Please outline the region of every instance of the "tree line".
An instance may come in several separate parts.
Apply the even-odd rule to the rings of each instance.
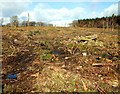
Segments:
[[[4,19],[5,18],[1,18],[0,21],[0,26],[12,26],[10,27],[16,26],[14,27],[23,26],[53,26],[53,24],[48,24],[43,22],[29,21],[29,13],[28,15],[28,20],[26,21],[19,22],[18,16],[14,16],[10,17],[10,22],[5,25],[3,25]]]
[[[70,25],[74,27],[78,27],[91,28],[112,28],[110,29],[118,28],[118,27],[120,24],[120,15],[118,16],[117,16],[113,14],[112,16],[99,18],[86,19],[82,19],[74,20]]]

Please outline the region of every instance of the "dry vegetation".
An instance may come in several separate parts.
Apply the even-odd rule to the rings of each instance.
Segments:
[[[110,92],[117,92],[119,89],[119,84],[118,80],[119,72],[119,56],[118,49],[119,51],[118,45],[120,42],[118,39],[118,31],[116,30],[112,31],[94,28],[86,28],[70,27],[66,28],[50,27],[19,27],[15,28],[7,27],[2,27],[2,49],[3,57],[2,55],[3,60],[2,65],[3,82],[4,86],[3,90],[5,93],[16,92],[67,92],[103,92],[101,93]],[[16,74],[18,79],[6,79],[6,74]]]

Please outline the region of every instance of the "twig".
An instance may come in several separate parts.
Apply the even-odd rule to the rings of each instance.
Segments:
[[[75,81],[75,84],[76,92],[78,92],[78,81]]]
[[[88,89],[86,85],[82,79],[81,80],[81,81],[83,85],[83,89],[86,91],[88,91]]]
[[[105,90],[98,86],[97,91],[98,89],[98,93],[99,92],[102,94],[107,94]]]

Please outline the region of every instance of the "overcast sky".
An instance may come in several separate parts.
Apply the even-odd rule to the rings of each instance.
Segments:
[[[10,17],[13,16],[17,15],[19,19],[20,22],[24,21],[22,20],[27,20],[27,16],[29,12],[30,17],[30,21],[42,21],[47,23],[51,23],[58,26],[62,26],[71,22],[74,20],[88,18],[93,18],[107,16],[111,16],[113,13],[117,15],[118,13],[118,2],[119,0],[83,0],[65,0],[67,1],[59,0],[40,0],[42,1],[36,0],[1,0],[0,3],[0,12],[1,10],[0,18],[4,18],[4,24],[10,21]]]

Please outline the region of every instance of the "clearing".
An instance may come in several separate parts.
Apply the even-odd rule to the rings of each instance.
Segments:
[[[118,39],[118,30],[114,30],[114,31],[97,28],[93,28],[65,27],[19,27],[15,28],[7,27],[3,27],[2,30],[2,58],[2,71],[4,88],[3,89],[4,93],[17,92],[27,92],[25,93],[32,92],[103,92],[101,93],[108,92],[118,92],[119,88],[119,84],[118,80],[119,74],[119,52],[118,54],[119,49],[118,44],[119,46],[120,42]],[[17,75],[17,79],[12,79],[8,78],[7,74],[12,74]]]

